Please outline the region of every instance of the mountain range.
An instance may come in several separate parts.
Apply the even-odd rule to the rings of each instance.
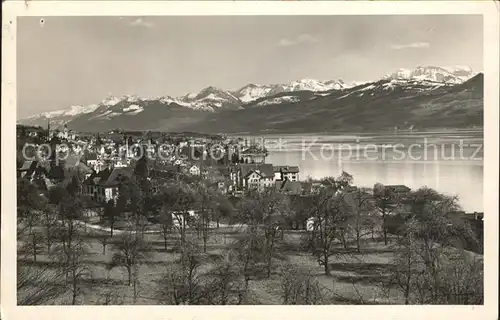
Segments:
[[[209,86],[197,93],[192,93],[178,97],[166,96],[145,98],[131,95],[119,97],[109,97],[97,104],[85,106],[73,106],[64,110],[41,113],[17,122],[21,124],[46,126],[49,119],[52,127],[65,125],[79,131],[103,131],[119,128],[133,130],[192,131],[216,133],[223,132],[307,132],[383,130],[396,127],[403,128],[410,127],[418,129],[441,128],[458,128],[483,126],[483,75],[474,73],[469,67],[429,67],[398,70],[376,81],[349,83],[339,80],[320,81],[311,79],[303,79],[284,84],[249,84],[237,90],[231,91]]]

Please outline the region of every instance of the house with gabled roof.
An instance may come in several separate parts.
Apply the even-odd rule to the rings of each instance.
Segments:
[[[237,184],[240,190],[244,190],[255,189],[262,191],[263,189],[272,187],[274,183],[274,174],[272,168],[272,164],[241,164],[237,166],[236,176]]]
[[[273,166],[273,170],[275,178],[275,180],[283,180],[287,179],[291,181],[298,181],[299,179],[299,173],[300,171],[298,166]]]
[[[118,196],[118,188],[120,184],[120,177],[129,178],[133,177],[133,167],[116,167],[112,169],[107,168],[99,172],[95,172],[86,179],[83,184],[83,194],[89,196],[93,200],[99,203],[105,203],[111,200],[116,200]]]
[[[247,148],[240,153],[240,155],[243,161],[248,164],[263,164],[268,154],[267,150],[263,148],[256,145],[251,145],[251,146]]]
[[[193,165],[188,169],[189,173],[190,174],[195,176],[199,176],[201,173],[200,169],[198,165],[195,164]]]

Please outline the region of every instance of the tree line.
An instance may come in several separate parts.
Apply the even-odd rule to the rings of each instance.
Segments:
[[[71,305],[82,303],[85,281],[92,281],[92,271],[87,259],[93,238],[102,245],[102,255],[113,252],[106,265],[108,269],[121,268],[128,274],[125,284],[132,288],[134,302],[138,300],[142,266],[149,261],[151,249],[147,231],[154,231],[162,236],[164,252],[177,253],[173,263],[165,263],[165,270],[158,280],[158,290],[153,294],[157,302],[169,304],[252,304],[252,283],[278,275],[283,304],[325,304],[327,294],[312,270],[294,265],[286,260],[287,244],[285,234],[292,224],[308,225],[308,231],[302,232],[300,250],[314,257],[326,276],[331,276],[331,265],[340,254],[363,253],[368,240],[377,241],[394,250],[394,260],[387,271],[389,287],[403,295],[405,304],[470,304],[483,303],[482,260],[458,248],[478,242],[468,223],[450,217],[450,213],[459,209],[458,198],[443,195],[427,187],[399,195],[378,183],[372,190],[352,187],[352,176],[346,173],[323,179],[320,188],[308,197],[296,198],[272,190],[248,193],[242,198],[230,198],[202,179],[166,179],[153,190],[147,163],[138,161],[132,178],[121,177],[117,199],[107,202],[99,218],[109,228],[109,232],[90,230],[86,224],[88,204],[74,186],[56,186],[43,195],[36,185],[25,179],[18,179],[18,238],[21,244],[18,251],[18,290],[26,291],[19,304],[48,304],[63,293],[69,293]],[[222,221],[235,229],[234,241],[225,244],[221,252],[215,256],[210,254],[210,244],[222,241],[217,231]],[[49,258],[51,268],[37,268],[37,262],[42,253]],[[103,298],[102,304],[119,303],[110,290]]]

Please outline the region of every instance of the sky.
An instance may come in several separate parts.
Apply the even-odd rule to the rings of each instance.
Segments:
[[[401,68],[414,68],[418,66],[443,66],[466,65],[477,71],[483,71],[482,17],[468,15],[388,16],[187,16],[119,17],[18,17],[17,62],[18,119],[42,112],[64,109],[74,105],[84,105],[98,103],[110,95],[119,96],[132,93],[143,97],[153,97],[166,95],[177,96],[199,91],[209,85],[228,90],[235,90],[249,83],[262,84],[287,83],[293,80],[308,78],[323,80],[341,79],[347,82],[376,80]]]

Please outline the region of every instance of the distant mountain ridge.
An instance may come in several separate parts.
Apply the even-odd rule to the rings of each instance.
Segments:
[[[384,77],[386,79],[395,79],[418,80],[439,82],[451,84],[457,84],[462,83],[476,75],[470,67],[461,66],[451,67],[440,67],[428,66],[426,67],[420,66],[413,70],[407,69],[400,69],[397,71]]]
[[[118,97],[109,97],[97,104],[86,106],[73,106],[65,110],[46,112],[17,121],[22,124],[46,126],[48,120],[56,126],[66,124],[71,128],[85,131],[102,130],[119,127],[127,129],[156,129],[167,130],[175,128],[179,130],[205,128],[210,131],[222,132],[227,131],[233,124],[222,123],[217,126],[207,125],[206,121],[218,122],[221,118],[231,122],[226,117],[230,114],[235,117],[244,112],[253,117],[253,111],[267,113],[284,108],[291,110],[298,106],[305,115],[309,112],[312,104],[319,104],[323,101],[331,101],[331,108],[355,97],[361,103],[370,105],[382,97],[390,96],[398,101],[402,95],[427,96],[440,93],[445,94],[448,89],[471,82],[471,77],[481,79],[481,93],[474,98],[479,99],[482,107],[482,74],[477,75],[468,67],[441,68],[437,67],[418,67],[413,70],[399,70],[386,76],[382,80],[366,83],[347,84],[340,80],[321,81],[310,79],[297,80],[284,85],[279,84],[265,85],[249,84],[235,91],[230,91],[210,86],[203,89],[198,93],[193,93],[178,97],[165,96],[146,98],[129,95]],[[300,116],[306,127],[311,120]],[[353,99],[352,112],[359,108]],[[455,100],[455,104],[462,104],[461,100]],[[472,125],[479,125],[474,120]],[[405,122],[416,122],[410,119]]]

